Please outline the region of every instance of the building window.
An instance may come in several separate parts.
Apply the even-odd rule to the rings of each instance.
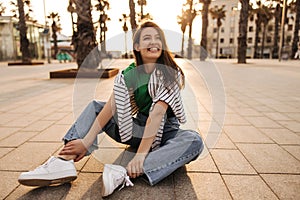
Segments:
[[[217,28],[213,28],[213,33],[216,33],[217,32]]]
[[[267,43],[271,43],[272,42],[272,38],[271,37],[267,37]]]
[[[250,21],[254,21],[254,16],[252,14],[250,17]]]
[[[286,41],[288,43],[290,43],[292,39],[292,37],[291,36],[287,36]]]
[[[268,27],[268,31],[273,31],[273,26],[271,25],[269,26]]]
[[[224,33],[224,27],[221,28],[221,33]]]
[[[234,39],[232,38],[230,38],[230,44],[233,44],[234,43]]]
[[[292,31],[293,29],[293,25],[289,24],[288,27],[288,31]]]
[[[220,43],[224,43],[224,38],[221,38],[220,41]]]
[[[214,42],[212,43],[216,43],[216,39],[211,40]]]
[[[249,32],[253,32],[253,26],[249,26]]]
[[[234,27],[231,27],[230,29],[230,33],[234,33]]]
[[[251,37],[249,37],[247,42],[250,44],[253,42],[253,38]]]
[[[257,39],[258,43],[262,42],[261,41],[261,38],[259,36]]]

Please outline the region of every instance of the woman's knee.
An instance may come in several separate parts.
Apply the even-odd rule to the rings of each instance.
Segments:
[[[204,144],[202,139],[199,133],[195,131],[191,130],[187,130],[186,132],[185,130],[185,135],[187,136],[184,136],[189,138],[188,140],[190,145],[192,145],[192,148],[196,149],[200,152],[202,151]]]

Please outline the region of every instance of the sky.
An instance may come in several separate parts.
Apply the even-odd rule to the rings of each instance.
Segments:
[[[182,6],[187,0],[148,0],[147,4],[144,8],[144,13],[148,12],[153,16],[153,21],[157,23],[166,33],[168,39],[168,33],[173,34],[172,38],[176,40],[179,39],[180,42],[176,42],[172,41],[168,42],[170,50],[174,44],[178,49],[181,44],[181,34],[180,25],[177,24],[177,15],[180,15]],[[66,35],[71,36],[72,34],[71,18],[70,13],[67,12],[68,0],[31,0],[32,7],[34,18],[38,20],[39,23],[43,24],[45,23],[44,10],[44,6],[43,1],[45,1],[45,11],[47,16],[52,12],[58,12],[60,16],[62,29],[61,33]],[[110,48],[110,43],[115,43],[120,45],[120,40],[125,41],[124,37],[124,33],[122,29],[123,23],[119,21],[119,18],[122,18],[122,14],[129,14],[129,5],[128,0],[109,0],[110,5],[110,9],[107,13],[111,20],[107,22],[108,30],[106,34],[107,40],[111,39],[115,42],[108,42],[108,48]],[[193,37],[196,43],[200,43],[201,29],[201,17],[199,16],[194,20],[193,31]],[[4,2],[4,4],[7,8],[7,10],[10,10],[9,5],[10,0],[0,0],[0,2]],[[96,22],[100,13],[93,12],[93,21]],[[136,12],[140,12],[140,7],[136,4]],[[130,44],[130,37],[128,34],[128,44]],[[122,46],[125,46],[124,42],[122,42]],[[130,24],[128,21],[129,28],[130,30]],[[186,35],[188,32],[187,28]],[[114,44],[111,45],[115,46]]]

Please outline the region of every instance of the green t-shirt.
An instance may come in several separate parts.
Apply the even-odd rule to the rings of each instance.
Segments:
[[[143,114],[148,116],[149,115],[149,111],[152,103],[152,99],[148,91],[148,84],[150,77],[151,74],[147,74],[143,69],[138,69],[135,65],[135,63],[132,63],[122,72],[124,76],[126,86],[127,86],[128,90],[133,90],[134,92],[134,96],[136,104],[139,109],[139,111]]]

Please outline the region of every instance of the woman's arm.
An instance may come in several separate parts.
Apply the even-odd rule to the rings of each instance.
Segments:
[[[101,111],[96,118],[88,133],[87,134],[83,139],[79,140],[75,140],[68,142],[60,152],[59,155],[65,158],[69,158],[73,159],[75,157],[74,161],[78,161],[84,157],[87,151],[87,150],[92,144],[100,131],[107,123],[112,117],[114,114],[116,110],[115,105],[114,95],[112,94],[107,103],[106,103]]]
[[[163,117],[169,105],[162,101],[158,101],[154,106],[152,110],[149,114],[146,124],[143,137],[140,144],[136,154],[132,160],[128,163],[127,168],[128,175],[132,178],[136,178],[137,177],[143,173],[143,165],[145,158],[149,151],[152,145],[154,139],[158,131]]]

